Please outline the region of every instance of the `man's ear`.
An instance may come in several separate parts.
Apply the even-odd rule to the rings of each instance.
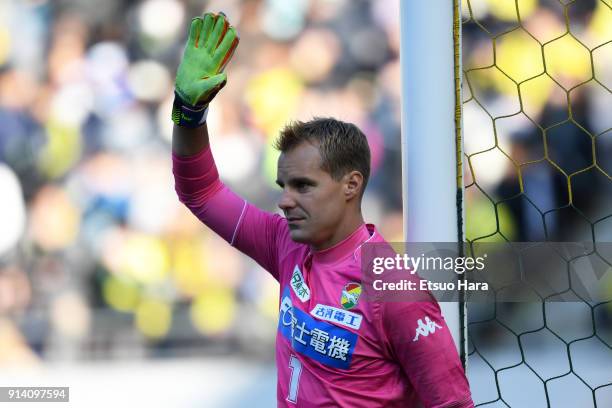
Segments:
[[[354,170],[344,175],[344,194],[347,201],[352,200],[352,199],[361,195],[361,191],[363,187],[363,175],[358,171]]]

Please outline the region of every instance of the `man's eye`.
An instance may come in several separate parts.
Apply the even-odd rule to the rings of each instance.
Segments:
[[[309,184],[305,183],[298,183],[296,186],[297,190],[301,192],[304,192],[308,190],[311,186]]]

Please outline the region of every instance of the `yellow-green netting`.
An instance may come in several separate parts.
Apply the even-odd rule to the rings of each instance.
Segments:
[[[465,220],[465,239],[468,243],[487,242],[612,242],[612,0],[563,1],[549,0],[463,0],[461,6],[463,165]],[[612,369],[602,365],[612,362],[612,302],[592,302],[582,297],[570,285],[564,293],[576,297],[574,302],[555,302],[555,295],[541,296],[539,302],[515,303],[468,304],[468,371],[476,405],[520,407],[557,406],[612,406]],[[570,263],[576,260],[559,258],[560,262]]]

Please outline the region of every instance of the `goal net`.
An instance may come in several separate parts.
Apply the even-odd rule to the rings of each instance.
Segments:
[[[403,128],[406,238],[413,241],[463,241],[469,244],[488,242],[579,242],[593,245],[612,242],[612,76],[612,2],[608,0],[574,1],[550,0],[465,0],[441,2],[441,10],[425,10],[402,4],[402,36]],[[570,285],[563,292],[544,294],[529,302],[462,302],[446,306],[445,315],[457,324],[453,332],[464,361],[476,406],[499,407],[612,407],[612,284],[608,279],[607,301],[587,299]],[[435,61],[418,53],[420,45],[408,37],[423,29],[418,41],[433,54],[449,52],[443,37],[438,44],[426,38],[434,28],[453,41],[452,54]],[[438,218],[445,233],[432,236],[418,230],[417,221]],[[550,261],[562,270],[572,268],[577,259],[560,255]],[[451,74],[428,65],[437,63],[455,67]],[[434,17],[428,13],[444,13],[438,26],[430,21]],[[445,190],[437,200],[427,189]],[[602,260],[612,272],[612,259],[602,256]],[[428,82],[425,78],[435,74],[444,78]],[[444,209],[438,205],[438,199],[447,201]],[[422,144],[434,143],[430,149],[422,148]],[[454,109],[439,107],[451,103]],[[447,151],[451,145],[456,158]],[[436,71],[422,74],[419,69]],[[418,18],[407,14],[422,13]],[[437,178],[440,171],[447,178]]]

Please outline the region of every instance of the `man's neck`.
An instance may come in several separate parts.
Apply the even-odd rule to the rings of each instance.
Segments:
[[[346,217],[336,230],[334,234],[328,240],[321,244],[311,246],[312,250],[317,251],[322,251],[330,248],[334,246],[345,239],[353,233],[365,223],[361,212],[352,217]]]

